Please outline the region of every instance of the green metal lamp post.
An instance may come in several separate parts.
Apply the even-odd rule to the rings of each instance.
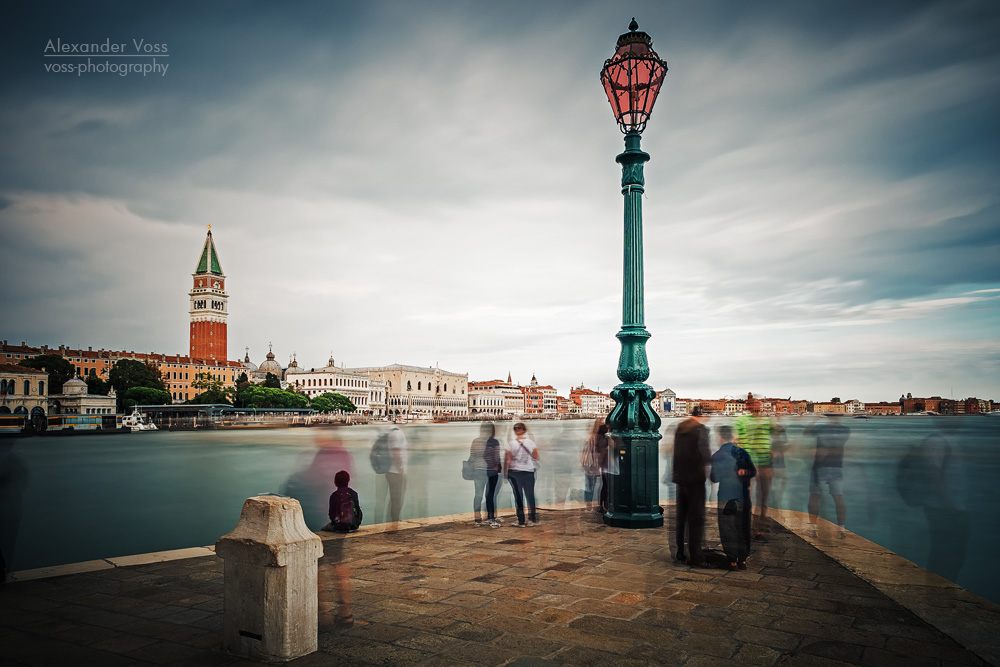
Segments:
[[[667,71],[667,65],[652,49],[649,35],[639,30],[634,17],[629,26],[630,31],[619,37],[614,55],[606,61],[601,72],[601,79],[620,128],[625,135],[625,151],[615,158],[622,167],[622,193],[624,197],[624,262],[622,327],[617,336],[622,346],[617,373],[621,383],[610,392],[615,405],[607,419],[611,442],[609,454],[617,462],[618,474],[609,475],[609,508],[604,517],[605,524],[628,528],[662,527],[663,517],[659,506],[658,449],[660,419],[650,404],[657,394],[645,381],[650,376],[644,344],[650,336],[644,323],[642,216],[642,196],[644,192],[643,165],[650,157],[640,149],[640,136],[645,127]]]

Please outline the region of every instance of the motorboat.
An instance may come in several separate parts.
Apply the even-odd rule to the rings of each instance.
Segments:
[[[128,428],[132,431],[154,431],[158,430],[157,426],[150,421],[146,421],[143,415],[138,409],[134,409],[130,415],[125,416],[122,420],[122,426]]]

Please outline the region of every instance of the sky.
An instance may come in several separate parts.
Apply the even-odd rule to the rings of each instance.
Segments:
[[[262,362],[270,344],[284,365],[294,353],[300,366],[406,364],[527,383],[533,375],[567,395],[571,386],[612,389],[620,347],[623,207],[616,156],[624,147],[598,74],[633,15],[670,68],[641,143],[649,155],[643,204],[649,385],[700,398],[756,394],[817,400],[895,401],[901,395],[1000,398],[1000,31],[1000,4],[993,2],[482,2],[448,2],[13,3],[0,29],[0,335],[9,342],[187,354],[190,280],[210,224],[230,293],[229,356]],[[86,56],[46,58],[46,46],[62,43],[113,43],[154,57],[91,57],[92,62],[159,64],[151,73],[51,72],[54,62],[86,62]]]

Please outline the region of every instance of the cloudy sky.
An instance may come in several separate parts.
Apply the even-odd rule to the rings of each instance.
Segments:
[[[1,337],[16,342],[186,353],[190,281],[209,223],[229,282],[229,355],[261,361],[270,341],[284,363],[294,351],[301,366],[323,366],[330,355],[349,366],[407,363],[469,373],[471,379],[536,377],[565,393],[576,383],[607,391],[616,381],[621,291],[622,202],[615,156],[623,147],[598,72],[633,15],[671,68],[646,132],[645,276],[650,384],[699,397],[760,393],[814,399],[894,400],[901,394],[1000,398],[1000,5],[994,2],[455,2],[175,3],[22,3],[7,10],[0,41],[0,268]],[[47,72],[46,44],[53,41],[165,45],[165,75]],[[92,62],[152,62],[152,58],[92,58]]]

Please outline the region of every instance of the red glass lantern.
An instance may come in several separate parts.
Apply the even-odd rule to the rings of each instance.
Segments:
[[[621,35],[618,40],[615,54],[605,62],[601,72],[601,80],[621,130],[626,133],[634,131],[640,133],[644,130],[668,68],[666,62],[660,59],[651,46],[651,39],[647,33],[639,31],[634,17],[629,26],[630,32]]]

